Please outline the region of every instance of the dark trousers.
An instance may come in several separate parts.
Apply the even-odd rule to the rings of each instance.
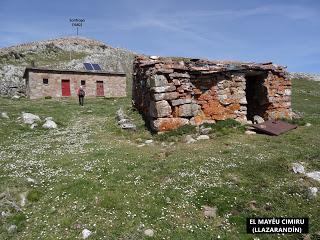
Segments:
[[[84,96],[79,96],[79,105],[83,106],[84,102]]]

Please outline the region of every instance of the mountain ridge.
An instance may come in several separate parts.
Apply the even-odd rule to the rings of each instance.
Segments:
[[[29,66],[48,68],[75,70],[83,70],[83,62],[91,62],[100,64],[103,70],[115,72],[126,72],[129,80],[131,77],[133,60],[137,53],[126,49],[112,47],[98,40],[88,38],[71,36],[53,39],[30,42],[2,48],[0,48],[0,95],[4,96],[25,95],[25,84],[22,78],[24,69]]]

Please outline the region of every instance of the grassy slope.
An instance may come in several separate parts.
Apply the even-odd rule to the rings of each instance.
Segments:
[[[223,239],[253,239],[253,236],[245,234],[245,218],[249,216],[270,216],[311,217],[310,230],[314,234],[320,230],[319,197],[315,200],[308,200],[306,196],[307,187],[320,185],[300,175],[293,174],[290,169],[292,162],[304,162],[307,170],[320,170],[320,108],[319,83],[315,82],[294,80],[293,103],[294,109],[305,113],[306,121],[312,123],[312,127],[302,127],[278,137],[259,135],[251,136],[235,133],[188,145],[178,142],[169,148],[157,141],[152,145],[137,147],[140,143],[153,137],[144,128],[142,118],[135,112],[130,110],[130,99],[88,99],[85,108],[78,108],[76,101],[50,100],[37,101],[0,99],[0,108],[8,113],[15,120],[22,110],[38,114],[42,117],[51,116],[59,123],[59,130],[49,131],[39,129],[31,130],[14,120],[0,120],[0,192],[7,191],[19,202],[19,193],[26,192],[29,200],[21,213],[12,212],[10,217],[0,219],[0,239],[34,239],[38,236],[42,239],[74,239],[80,236],[82,229],[87,228],[94,232],[92,239],[143,239],[143,229],[150,228],[155,230],[154,239],[216,239],[218,235]],[[118,129],[114,118],[115,112],[121,105],[125,108],[138,125],[138,133],[128,133]],[[203,218],[201,208],[203,204],[217,206],[219,217],[213,220]],[[6,228],[13,223],[18,226],[18,233],[8,234]],[[254,210],[247,205],[255,199],[258,208]],[[30,177],[38,181],[35,185],[28,183],[26,177]],[[259,235],[259,239],[273,239],[277,236]],[[279,239],[296,239],[300,236],[280,236]]]

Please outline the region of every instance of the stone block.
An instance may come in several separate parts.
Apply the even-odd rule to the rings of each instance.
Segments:
[[[172,106],[182,105],[183,104],[187,104],[192,102],[192,99],[178,99],[176,100],[172,100],[171,102]]]
[[[150,87],[162,87],[167,86],[168,82],[165,76],[163,75],[154,75],[150,77],[149,80]]]
[[[153,101],[150,102],[150,106],[149,110],[150,112],[150,116],[155,117],[153,118],[165,117],[170,116],[172,111],[170,106],[168,102],[166,100],[162,100],[157,102]]]
[[[158,70],[157,68],[157,73],[168,74],[168,73],[172,73],[173,71],[173,69],[159,68]]]
[[[198,115],[198,114],[201,109],[202,108],[198,105],[196,104],[182,104],[184,105],[180,105],[179,108],[178,115],[181,117],[190,117]]]
[[[241,104],[247,104],[247,100],[246,97],[242,97],[239,102]]]
[[[165,100],[173,100],[178,98],[179,97],[179,93],[177,92],[166,92],[164,93],[157,93],[153,94],[154,100],[158,101]]]
[[[287,96],[291,96],[291,89],[285,89],[284,91],[284,95]]]
[[[173,82],[175,86],[180,86],[181,84],[181,82],[177,79],[173,79],[172,82]]]
[[[167,85],[169,86],[154,87],[151,88],[151,91],[156,93],[171,92],[176,90],[176,87],[172,85]]]
[[[184,125],[189,124],[189,120],[184,118],[158,118],[158,119],[151,121],[151,128],[155,131],[160,132],[165,131],[169,131],[180,127]]]
[[[171,78],[190,78],[190,77],[189,73],[181,73],[173,72],[175,73],[170,73],[169,76]]]

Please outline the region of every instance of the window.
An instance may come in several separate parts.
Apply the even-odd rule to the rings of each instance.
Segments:
[[[43,79],[43,84],[48,85],[48,79]]]
[[[81,80],[81,84],[83,87],[86,83],[86,81],[85,80]]]

